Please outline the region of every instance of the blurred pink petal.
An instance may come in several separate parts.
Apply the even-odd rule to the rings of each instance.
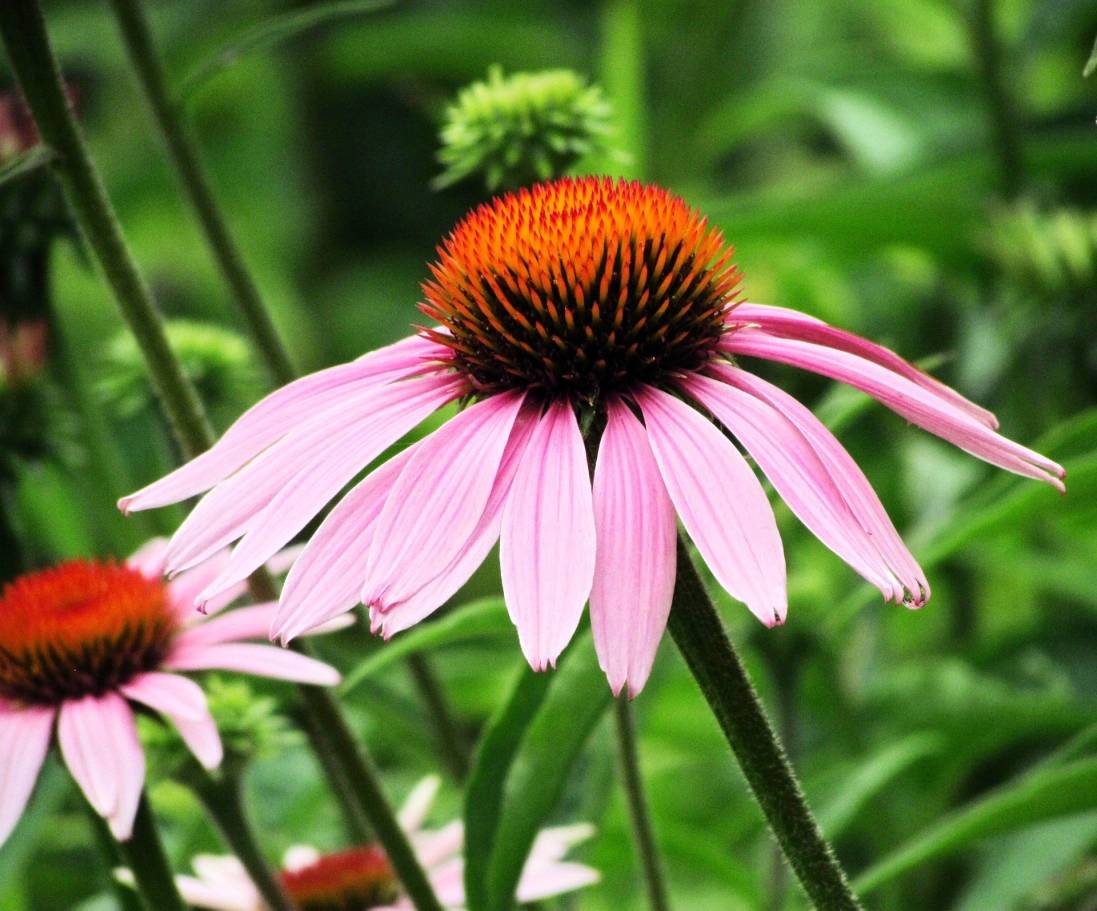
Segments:
[[[675,580],[677,530],[674,509],[662,481],[642,425],[625,405],[618,401],[608,404],[606,426],[601,439],[593,481],[593,499],[597,540],[595,572],[590,599],[591,622],[598,658],[615,696],[627,683],[630,697],[637,695],[647,680],[669,616]]]
[[[154,672],[141,675],[120,689],[123,695],[160,713],[171,721],[195,756],[205,768],[212,769],[219,766],[223,757],[222,745],[214,720],[210,714],[205,696],[200,686],[193,681],[174,674]]]
[[[174,670],[190,671],[213,670],[228,670],[265,677],[321,686],[333,686],[339,683],[341,678],[338,672],[329,665],[312,658],[274,646],[248,643],[229,643],[176,649],[166,660],[165,667]]]
[[[0,701],[0,846],[6,841],[20,819],[28,801],[49,747],[51,734],[56,711],[52,708],[10,707]]]

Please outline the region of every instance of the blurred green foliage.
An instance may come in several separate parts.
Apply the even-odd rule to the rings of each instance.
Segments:
[[[1006,114],[1022,139],[1021,172],[1007,176],[973,34],[978,0],[728,0],[423,0],[345,16],[349,5],[251,0],[158,0],[150,4],[158,37],[211,169],[218,196],[298,361],[312,370],[406,335],[434,245],[484,192],[474,181],[432,190],[443,113],[459,89],[497,65],[507,72],[566,67],[604,88],[614,112],[612,140],[630,156],[598,167],[659,181],[701,207],[736,246],[749,298],[802,309],[937,363],[937,374],[998,412],[1007,435],[1039,446],[1068,467],[1068,496],[993,472],[848,392],[788,370],[765,370],[836,426],[930,574],[935,597],[920,613],[885,606],[778,505],[790,573],[790,622],[766,632],[728,598],[720,606],[786,739],[809,796],[851,874],[874,884],[868,905],[888,911],[1092,911],[1097,890],[1097,737],[1097,492],[1096,83],[1081,78],[1097,27],[1097,9],[1087,0],[999,0],[988,5],[1001,51]],[[161,474],[177,456],[152,410],[102,411],[83,393],[112,381],[108,355],[120,329],[112,300],[73,242],[51,249],[52,322],[69,358],[50,367],[83,427],[77,457],[19,466],[9,500],[31,560],[128,551],[142,534],[169,530],[182,513],[169,510],[123,523],[110,511],[113,498]],[[643,767],[676,907],[699,911],[804,908],[684,665],[666,643],[649,686],[636,703]],[[170,318],[241,328],[158,146],[105,3],[46,0],[51,35],[79,92],[86,132],[139,260]],[[0,853],[0,910],[111,907],[91,836],[73,788],[51,770],[40,785],[30,814]],[[608,724],[603,720],[559,783],[551,820],[593,820],[600,832],[581,855],[604,872],[603,884],[558,905],[588,911],[644,907]],[[440,762],[410,677],[397,661],[368,665],[347,697],[355,725],[377,756],[394,799]],[[520,661],[513,632],[483,605],[470,623],[456,621],[425,639],[470,738],[501,706]],[[305,748],[293,744],[253,763],[246,783],[271,858],[293,843],[345,844],[339,817]],[[186,791],[164,780],[153,792],[179,870],[197,850],[219,850],[215,835]],[[324,640],[321,650],[349,673],[384,647],[358,627]],[[216,374],[220,426],[258,395],[229,369]],[[256,45],[247,38],[307,11],[311,26]],[[499,593],[495,568],[479,572],[460,601]],[[443,794],[438,820],[460,815],[457,786]],[[557,699],[576,699],[578,669]],[[287,698],[289,688],[263,683],[258,692]]]

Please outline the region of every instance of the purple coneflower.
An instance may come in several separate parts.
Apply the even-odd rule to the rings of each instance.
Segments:
[[[340,675],[327,664],[270,645],[244,641],[264,637],[277,607],[274,603],[243,607],[212,618],[194,612],[194,596],[216,576],[227,554],[166,584],[161,580],[166,540],[153,540],[123,564],[77,559],[15,579],[0,593],[0,845],[6,839],[22,815],[54,733],[64,762],[95,810],[106,819],[118,840],[129,839],[145,777],[145,757],[136,734],[134,704],[169,719],[200,763],[207,768],[218,767],[223,747],[200,685],[177,672],[227,670],[318,685],[335,685]],[[205,605],[210,615],[242,595],[243,586],[233,586]]]
[[[301,911],[412,911],[412,904],[400,891],[399,884],[384,852],[377,845],[366,845],[327,854],[308,846],[296,846],[287,851],[279,877],[285,893]],[[463,881],[463,826],[458,820],[437,830],[422,827],[440,782],[435,776],[420,782],[401,809],[398,817],[444,909],[462,909],[466,905]],[[583,864],[564,859],[571,848],[593,835],[592,826],[582,824],[546,829],[536,839],[517,886],[516,899],[524,904],[570,892],[598,882],[599,872]],[[176,877],[180,893],[190,906],[215,911],[266,911],[267,906],[241,863],[233,856],[198,855],[192,863],[196,875]]]
[[[1063,489],[1061,466],[997,434],[993,416],[883,347],[794,311],[739,301],[740,278],[721,233],[680,199],[657,186],[584,177],[560,180],[498,198],[467,216],[441,245],[420,309],[434,322],[404,341],[289,384],[241,416],[210,451],[120,503],[125,511],[169,504],[209,490],[170,543],[168,568],[182,571],[239,538],[225,570],[197,597],[199,603],[236,584],[277,551],[364,469],[432,412],[456,400],[469,405],[419,443],[377,466],[339,501],[290,572],[271,635],[285,641],[361,602],[369,607],[374,627],[387,636],[422,620],[456,592],[499,540],[503,591],[524,652],[534,669],[551,666],[574,633],[588,598],[598,656],[615,692],[643,687],[666,623],[675,579],[676,515],[720,584],[769,626],[784,621],[787,605],[784,555],[772,508],[754,471],[728,435],[737,440],[804,524],[889,600],[919,607],[930,588],[863,474],[833,435],[801,403],[740,367],[739,359],[762,358],[798,366],[855,385],[913,422],[988,462]],[[591,482],[582,423],[602,433]]]

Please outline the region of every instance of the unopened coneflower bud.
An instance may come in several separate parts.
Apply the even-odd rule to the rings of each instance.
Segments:
[[[445,113],[439,158],[445,169],[435,181],[435,187],[446,187],[474,174],[481,174],[489,191],[503,186],[516,187],[563,174],[584,156],[605,148],[610,122],[611,109],[600,87],[588,84],[578,73],[564,69],[504,74],[500,67],[491,67],[485,80],[472,83],[461,91]]]

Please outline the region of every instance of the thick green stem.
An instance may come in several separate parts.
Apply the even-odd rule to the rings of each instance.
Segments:
[[[121,911],[144,911],[144,904],[133,886],[120,880],[114,873],[123,863],[121,852],[106,823],[90,805],[85,803],[87,814],[94,838],[105,866],[106,876],[110,884],[110,888]]]
[[[654,836],[640,772],[633,714],[627,698],[622,697],[615,700],[615,710],[620,758],[624,779],[624,785],[637,850],[652,911],[667,911],[670,907],[661,861]]]
[[[138,342],[180,446],[191,457],[211,446],[215,438],[193,385],[188,381],[166,338],[163,323],[123,237],[120,226],[66,100],[60,75],[37,0],[6,0],[0,4],[0,29],[11,63],[45,144],[59,156],[54,164],[78,224],[105,275],[123,315]],[[354,785],[361,811],[370,819],[418,911],[438,911],[441,907],[359,750],[334,699],[326,690],[301,686],[306,709],[316,715],[316,725],[327,731],[346,779]],[[263,600],[274,596],[275,590],[268,573],[261,571],[252,577],[252,591]],[[170,904],[157,911],[170,911]]]
[[[295,907],[260,849],[242,799],[242,782],[238,776],[226,772],[217,779],[195,762],[187,770],[185,779],[201,802],[232,852],[240,860],[270,911],[294,911]]]
[[[862,907],[853,893],[838,860],[824,838],[757,695],[692,562],[688,549],[679,539],[677,580],[669,624],[669,630],[714,714],[782,850],[815,907],[821,911],[856,911]]]
[[[278,385],[295,379],[295,371],[289,353],[283,344],[240,251],[215,200],[196,145],[189,136],[184,122],[168,91],[165,71],[140,0],[111,0],[129,57],[162,135],[182,188],[195,211],[211,253],[244,319],[255,345]]]
[[[1024,186],[1024,165],[1021,132],[1016,106],[1009,90],[1003,70],[1003,52],[996,30],[994,0],[973,0],[969,15],[971,40],[983,90],[991,133],[993,151],[998,160],[1002,191],[1007,199],[1015,199]]]
[[[456,782],[463,782],[469,772],[469,755],[459,728],[454,719],[441,684],[430,662],[422,655],[412,655],[407,658],[406,663],[422,701],[427,708],[433,720],[439,751]]]
[[[301,693],[310,712],[314,714],[357,796],[358,802],[402,883],[407,894],[418,911],[443,911],[433,890],[382,790],[377,772],[371,761],[358,747],[344,717],[325,691],[311,687],[301,687]]]
[[[148,911],[186,911],[186,906],[179,894],[169,865],[164,852],[146,794],[142,793],[131,838],[119,844],[119,851],[127,867],[133,874],[137,890]]]

